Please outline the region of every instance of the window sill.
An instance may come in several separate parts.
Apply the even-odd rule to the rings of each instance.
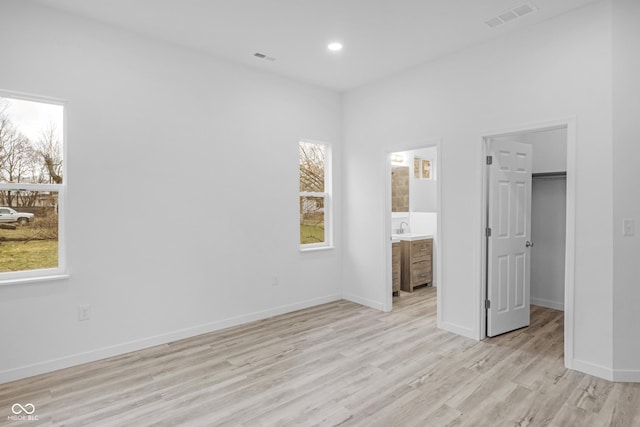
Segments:
[[[314,252],[319,251],[332,250],[336,248],[333,246],[318,246],[320,247],[301,248],[303,247],[299,248],[300,253],[301,252]]]
[[[0,280],[0,286],[18,285],[21,284],[42,282],[49,281],[54,281],[67,279],[71,276],[68,274],[54,274],[50,275],[44,276],[39,276],[19,278]]]

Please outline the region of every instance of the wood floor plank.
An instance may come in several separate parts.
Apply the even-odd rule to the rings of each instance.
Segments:
[[[637,384],[625,383],[618,383],[613,385],[612,389],[599,412],[597,419],[600,425],[613,426],[640,426],[640,389]]]
[[[75,426],[121,427],[126,426],[225,426],[242,427],[265,426],[547,426],[640,426],[640,384],[613,383],[563,368],[563,312],[532,306],[530,327],[479,342],[436,329],[436,288],[422,287],[394,298],[394,311],[387,314],[346,301],[338,301],[59,371],[0,385],[0,407],[7,413],[14,402],[33,402],[40,420],[29,425],[64,427]],[[1,414],[0,425],[19,425]]]

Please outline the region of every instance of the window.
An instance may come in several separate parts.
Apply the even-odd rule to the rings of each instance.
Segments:
[[[300,192],[299,204],[300,222],[300,244],[302,249],[309,249],[319,247],[327,247],[331,245],[330,214],[330,149],[329,145],[304,141],[299,143],[299,170]]]
[[[0,93],[0,260],[0,283],[4,283],[62,275],[65,271],[61,229],[64,195],[66,184],[63,158],[64,152],[64,107],[59,103]]]

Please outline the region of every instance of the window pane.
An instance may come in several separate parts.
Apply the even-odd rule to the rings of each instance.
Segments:
[[[58,184],[62,183],[62,178],[63,151],[62,147],[63,135],[63,107],[58,105],[0,97],[0,183],[21,183]]]
[[[300,142],[299,147],[300,190],[302,192],[325,192],[325,146],[321,144],[317,144]]]
[[[324,197],[318,197],[300,196],[300,243],[304,244],[321,243],[325,242],[324,204]]]
[[[14,191],[0,191],[0,260],[0,272],[7,272],[53,268],[58,268],[58,192]]]

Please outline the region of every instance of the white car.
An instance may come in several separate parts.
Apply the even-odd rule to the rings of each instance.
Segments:
[[[34,214],[32,213],[18,212],[11,208],[7,207],[0,207],[0,222],[4,223],[5,222],[17,222],[21,224],[25,224],[33,220]]]

